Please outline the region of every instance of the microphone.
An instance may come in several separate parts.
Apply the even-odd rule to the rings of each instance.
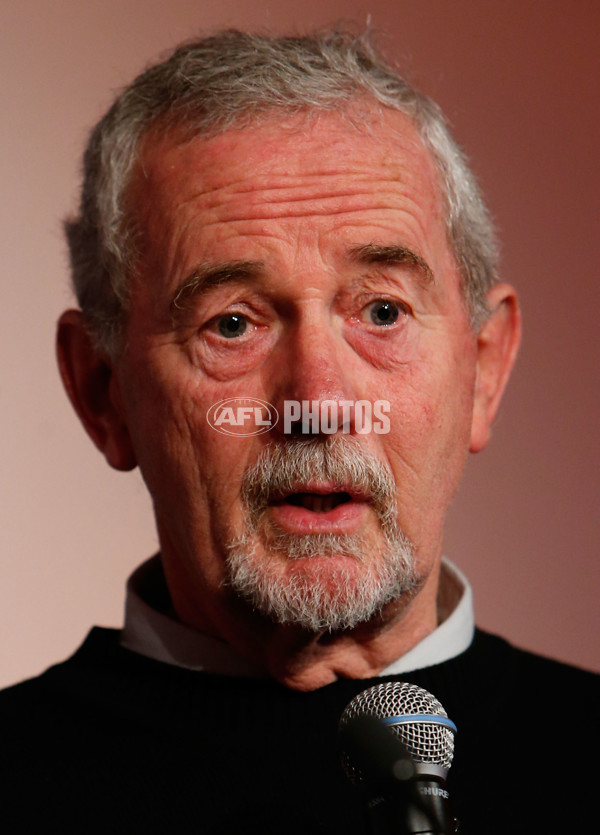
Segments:
[[[348,777],[360,790],[366,800],[372,835],[451,835],[457,831],[457,824],[452,814],[445,780],[453,759],[455,726],[438,700],[429,692],[415,685],[402,682],[384,682],[359,693],[345,708],[339,722],[339,745],[342,764]]]

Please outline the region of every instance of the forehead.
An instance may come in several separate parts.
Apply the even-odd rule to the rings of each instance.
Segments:
[[[210,192],[239,187],[239,193],[249,199],[262,186],[293,185],[298,177],[311,177],[330,178],[330,186],[335,190],[335,177],[365,178],[364,190],[368,190],[368,178],[374,174],[382,179],[418,185],[421,196],[436,205],[439,201],[438,176],[431,156],[425,148],[412,122],[400,112],[368,106],[343,112],[309,112],[283,117],[274,115],[265,117],[256,126],[233,128],[209,138],[200,136],[187,141],[181,140],[175,132],[150,131],[141,144],[138,164],[133,176],[131,190],[135,194],[142,190],[160,200],[168,201],[197,196],[200,189]],[[193,173],[194,184],[189,183]]]
[[[207,155],[207,169],[216,156],[252,147],[261,171],[271,170],[279,158],[280,142],[284,143],[288,162],[293,158],[292,152],[295,147],[297,163],[302,161],[307,148],[318,148],[322,160],[329,159],[334,167],[343,166],[346,152],[341,160],[337,153],[342,149],[351,154],[353,149],[368,150],[369,156],[378,157],[378,151],[386,157],[385,164],[392,170],[397,159],[394,150],[400,155],[410,153],[415,159],[421,155],[429,157],[416,128],[410,119],[401,112],[365,103],[353,105],[343,110],[303,110],[297,113],[271,112],[260,114],[254,124],[248,118],[221,132],[206,135],[176,128],[164,131],[160,123],[150,130],[141,141],[140,154],[144,166],[175,149],[202,145],[203,153]],[[330,143],[318,145],[318,140],[326,135]],[[382,156],[377,161],[384,163]]]
[[[293,247],[297,264],[300,251],[318,250],[332,259],[335,248],[374,243],[407,245],[435,270],[440,252],[448,260],[444,217],[436,167],[411,121],[401,113],[369,106],[352,112],[325,112],[265,117],[258,125],[233,128],[215,136],[184,140],[171,132],[162,135],[156,130],[145,138],[129,193],[130,210],[135,216],[146,267],[156,270],[171,283],[198,260],[247,257],[248,250],[268,250],[269,257],[279,258],[285,241],[288,261]]]

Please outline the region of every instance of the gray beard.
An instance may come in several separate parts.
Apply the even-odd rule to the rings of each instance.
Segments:
[[[386,467],[351,438],[332,437],[327,439],[293,440],[266,448],[255,464],[246,471],[242,483],[242,498],[246,513],[244,532],[227,543],[228,583],[234,592],[260,613],[281,624],[294,624],[312,632],[349,630],[374,618],[385,605],[403,596],[412,595],[418,585],[414,567],[414,546],[398,526],[395,499],[395,482]],[[325,480],[357,489],[368,496],[379,521],[382,534],[377,544],[370,543],[361,535],[320,534],[292,535],[272,524],[264,524],[264,514],[272,499],[313,480]],[[319,570],[309,562],[311,558],[344,556],[344,560],[334,559]]]

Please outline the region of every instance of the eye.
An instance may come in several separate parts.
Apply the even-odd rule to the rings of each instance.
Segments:
[[[385,300],[378,300],[366,306],[365,312],[372,323],[379,326],[389,326],[394,324],[402,311],[400,306],[394,302]]]
[[[248,324],[246,317],[239,314],[228,314],[218,318],[217,322],[216,322],[219,333],[224,337],[228,339],[236,338],[244,334],[247,328]]]

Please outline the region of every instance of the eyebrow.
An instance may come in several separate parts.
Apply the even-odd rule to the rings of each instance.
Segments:
[[[179,284],[170,302],[169,307],[172,316],[176,317],[179,311],[184,310],[186,301],[191,297],[205,292],[212,288],[231,281],[242,280],[255,277],[264,270],[264,262],[249,260],[244,261],[235,261],[216,264],[212,263],[201,264],[196,267],[189,276]]]
[[[350,251],[350,256],[353,261],[363,265],[382,264],[391,267],[405,265],[415,268],[421,283],[426,286],[431,284],[435,281],[433,272],[424,259],[404,246],[398,245],[385,245],[370,243],[365,245],[353,247]]]
[[[215,264],[210,262],[199,264],[178,286],[169,304],[170,314],[175,320],[181,311],[185,310],[186,302],[193,296],[201,295],[210,289],[235,280],[245,280],[255,278],[266,269],[264,263],[256,260],[242,260]],[[422,284],[427,285],[434,282],[434,275],[425,260],[404,246],[369,243],[369,244],[352,247],[349,251],[350,260],[363,265],[382,264],[389,266],[407,265],[415,268]]]

